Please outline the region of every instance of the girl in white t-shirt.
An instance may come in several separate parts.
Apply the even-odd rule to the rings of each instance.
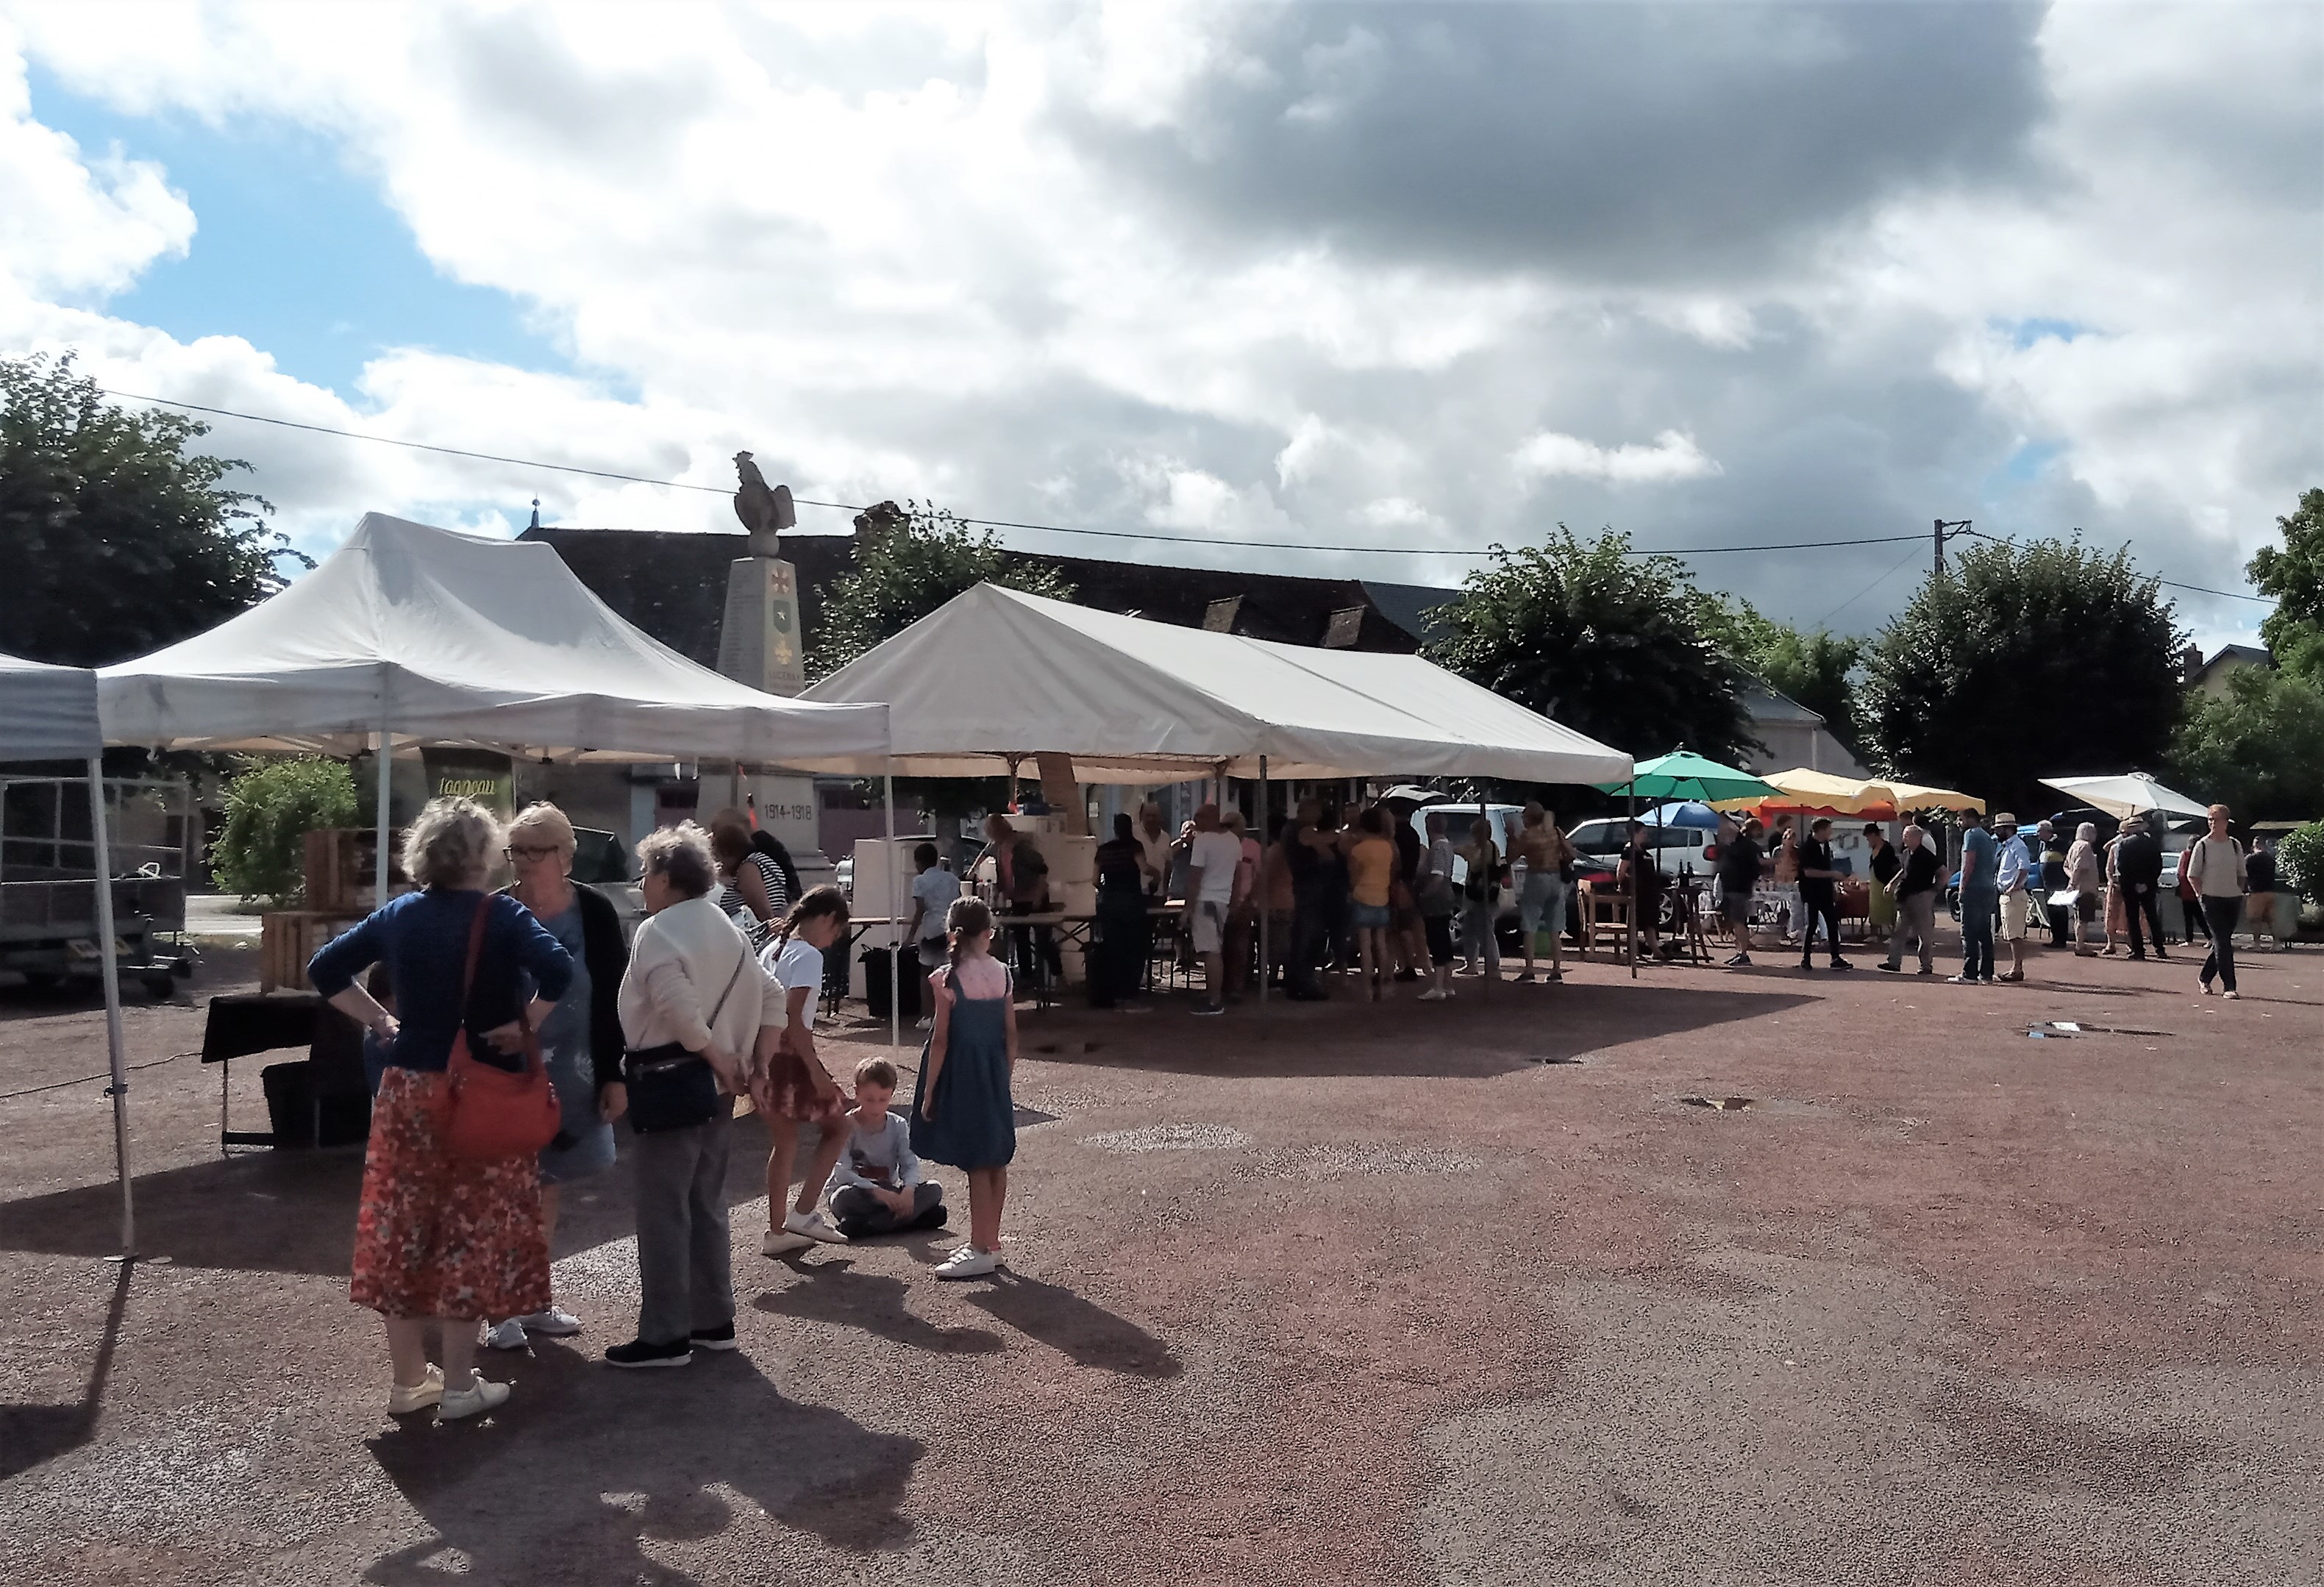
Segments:
[[[825,1186],[850,1135],[848,1099],[824,1066],[815,1047],[811,1029],[825,973],[825,951],[844,936],[849,923],[849,906],[837,888],[825,885],[807,892],[790,909],[761,955],[762,966],[783,986],[782,1018],[763,1023],[749,1079],[753,1105],[767,1121],[771,1145],[767,1168],[770,1227],[761,1252],[770,1258],[791,1254],[815,1242],[844,1243],[845,1238],[818,1210]],[[799,1122],[816,1124],[821,1135],[795,1198],[789,1196]],[[775,1217],[788,1197],[791,1208],[778,1224]]]

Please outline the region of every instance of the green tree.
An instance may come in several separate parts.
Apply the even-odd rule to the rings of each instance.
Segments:
[[[1436,662],[1587,735],[1644,758],[1683,746],[1717,760],[1730,760],[1752,745],[1738,669],[1702,617],[1707,604],[1676,558],[1633,554],[1628,537],[1609,530],[1585,543],[1561,523],[1548,545],[1513,551],[1495,546],[1492,565],[1471,574],[1463,595],[1433,614],[1448,632],[1428,649]]]
[[[2043,776],[2151,769],[2163,761],[2182,705],[2176,659],[2182,637],[2155,581],[2136,572],[2126,549],[2105,554],[2076,542],[2047,540],[2028,544],[1983,543],[1968,549],[1943,576],[1932,576],[1875,641],[1868,657],[1863,701],[1875,758],[1890,774],[1972,792],[2005,807],[2036,809],[2061,798],[2039,786]]]
[[[1076,591],[1056,569],[1017,557],[997,543],[990,528],[975,531],[949,511],[909,502],[903,510],[885,502],[859,517],[857,560],[853,571],[833,581],[822,601],[816,629],[808,637],[807,666],[812,677],[825,677],[980,583],[989,582],[1042,596],[1070,602]]]
[[[2255,588],[2277,601],[2276,610],[2261,623],[2261,635],[2282,669],[2324,686],[2324,487],[2304,491],[2293,513],[2276,520],[2284,548],[2262,548],[2246,569]]]
[[[343,761],[315,757],[250,759],[224,789],[226,821],[209,853],[212,873],[221,886],[244,897],[289,904],[296,900],[303,890],[303,839],[308,831],[351,826],[358,812],[353,777]]]
[[[2324,903],[2324,820],[2314,820],[2299,827],[2283,836],[2277,852],[2282,883],[2312,903]]]
[[[273,558],[288,553],[286,539],[262,522],[272,507],[253,494],[224,488],[222,480],[247,465],[187,450],[208,427],[178,414],[125,411],[106,402],[94,383],[76,373],[70,356],[55,362],[37,357],[0,361],[0,553],[12,578],[8,599],[0,602],[0,650],[52,662],[96,666],[137,656],[217,624],[281,587]]]
[[[1860,637],[1834,635],[1821,629],[1810,634],[1759,613],[1747,599],[1715,596],[1706,607],[1705,618],[1714,635],[1740,667],[1778,692],[1823,716],[1831,734],[1859,757],[1864,752],[1856,677],[1867,648]]]
[[[2275,669],[2255,667],[2233,671],[2221,696],[2190,694],[2171,745],[2170,759],[2177,784],[2206,798],[2227,803],[2239,820],[2306,818],[2324,816],[2324,689],[2307,678]]]

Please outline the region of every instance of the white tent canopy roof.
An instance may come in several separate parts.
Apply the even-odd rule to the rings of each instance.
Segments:
[[[700,667],[624,622],[587,589],[549,546],[467,536],[374,513],[324,564],[263,604],[197,637],[97,673],[107,741],[166,748],[355,752],[372,746],[383,726],[402,739],[507,749],[527,757],[601,761],[729,760],[759,762],[842,754],[879,759],[888,742],[882,706],[813,706],[767,695]]]
[[[1090,610],[988,585],[979,585],[808,690],[813,701],[889,701],[898,770],[933,776],[988,776],[1042,752],[1070,754],[1080,781],[1148,784],[1212,775],[1258,777],[1263,755],[1271,778],[1315,779],[1389,774],[1488,776],[1549,782],[1617,781],[1631,774],[1632,759],[1416,657],[1290,646]],[[879,769],[865,761],[805,762],[807,769],[861,773]]]
[[[0,654],[0,762],[55,760],[84,760],[99,754],[103,747],[96,675],[88,669],[51,665]]]
[[[2174,820],[2204,818],[2207,806],[2167,788],[2144,772],[2134,771],[2116,776],[2045,779],[2043,784],[2117,818],[2157,811]]]

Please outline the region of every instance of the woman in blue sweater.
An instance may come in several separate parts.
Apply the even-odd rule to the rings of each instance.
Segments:
[[[389,1414],[410,1414],[434,1406],[445,1420],[472,1416],[504,1402],[510,1390],[473,1373],[478,1321],[541,1312],[550,1302],[549,1257],[534,1158],[485,1160],[457,1158],[446,1148],[438,1127],[454,1038],[465,1029],[471,1054],[484,1059],[522,1049],[521,1020],[536,1029],[571,983],[574,964],[567,950],[512,897],[485,894],[483,883],[502,836],[491,813],[465,798],[430,800],[406,836],[405,872],[421,890],[395,899],[318,951],[308,967],[311,983],[331,1004],[368,1029],[386,1047],[386,1068],[374,1104],[356,1234],[351,1297],[384,1316],[394,1377]],[[384,961],[396,990],[397,1012],[390,1015],[355,981],[366,968]],[[468,942],[481,911],[484,933],[475,978],[463,991]],[[441,1370],[427,1361],[426,1330],[440,1322],[444,1351]],[[530,976],[539,994],[526,1004],[519,972]]]

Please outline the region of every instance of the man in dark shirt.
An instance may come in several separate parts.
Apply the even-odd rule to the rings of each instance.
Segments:
[[[1729,966],[1749,966],[1751,941],[1749,924],[1755,892],[1764,868],[1764,853],[1760,844],[1761,824],[1755,818],[1721,845],[1718,864],[1721,892],[1721,916],[1738,951],[1725,963]]]
[[[1820,818],[1811,824],[1806,836],[1798,843],[1799,885],[1805,918],[1801,935],[1802,970],[1812,969],[1812,948],[1816,925],[1821,920],[1824,926],[1831,969],[1840,972],[1854,968],[1840,953],[1837,888],[1840,874],[1835,866],[1829,819]]]
[[[2159,960],[2167,960],[2158,911],[2158,888],[2163,870],[2163,848],[2160,841],[2149,828],[2147,821],[2136,817],[2124,818],[2116,852],[2117,874],[2123,887],[2133,960],[2141,960],[2147,956],[2141,932],[2142,918],[2153,941],[2153,956]]]
[[[1901,865],[1892,884],[1898,909],[1898,923],[1890,942],[1887,956],[1876,967],[1892,973],[1901,972],[1903,953],[1908,938],[1913,941],[1919,957],[1921,975],[1932,974],[1933,924],[1941,863],[1923,828],[1915,825],[1904,828]]]

